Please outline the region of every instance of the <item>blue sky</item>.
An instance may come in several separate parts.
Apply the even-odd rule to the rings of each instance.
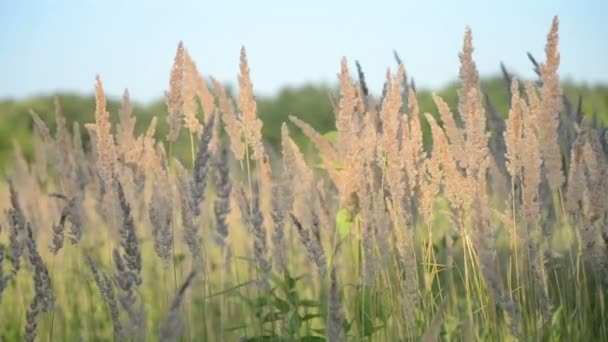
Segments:
[[[92,93],[95,75],[100,74],[110,96],[117,96],[127,86],[135,99],[146,102],[159,97],[167,87],[172,58],[179,40],[183,40],[204,76],[212,75],[223,82],[235,84],[238,68],[239,49],[243,44],[247,47],[255,90],[261,94],[272,94],[285,85],[297,86],[306,83],[334,83],[342,55],[362,63],[372,91],[380,91],[387,67],[394,67],[393,48],[399,52],[409,73],[415,77],[418,86],[436,88],[455,78],[458,71],[458,54],[466,25],[472,28],[476,50],[474,56],[482,75],[497,73],[500,60],[521,76],[531,76],[532,72],[525,53],[529,51],[542,59],[545,40],[553,14],[560,17],[561,76],[582,82],[608,83],[608,1],[532,1],[516,0],[496,2],[477,0],[443,1],[320,1],[220,0],[216,1],[54,0],[3,0],[0,4],[0,98],[26,96],[57,91]]]

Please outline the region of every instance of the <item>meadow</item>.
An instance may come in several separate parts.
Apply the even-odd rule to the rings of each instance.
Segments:
[[[532,60],[538,79],[522,81],[504,72],[510,106],[506,118],[497,113],[483,93],[473,55],[473,33],[466,29],[461,50],[457,107],[453,108],[440,95],[433,95],[434,111],[421,112],[416,89],[406,76],[403,63],[388,73],[380,96],[371,95],[359,64],[354,72],[346,58],[340,62],[339,94],[331,94],[336,131],[319,132],[308,123],[306,113],[294,113],[280,126],[280,151],[265,143],[245,48],[241,50],[237,91],[234,97],[216,79],[201,76],[186,47],[180,41],[170,73],[165,112],[146,123],[148,128],[138,136],[129,92],[125,91],[119,111],[109,112],[101,76],[95,81],[94,123],[69,123],[56,100],[53,126],[32,110],[34,156],[26,158],[18,144],[0,191],[0,206],[5,211],[0,221],[0,341],[371,341],[607,341],[608,329],[608,129],[596,113],[584,113],[580,103],[563,95],[559,76],[558,19],[554,18],[548,31],[543,61]],[[303,134],[315,150],[309,154],[293,137],[295,132]],[[176,153],[175,146],[186,143],[191,147],[185,156]],[[159,139],[158,126],[168,127]]]

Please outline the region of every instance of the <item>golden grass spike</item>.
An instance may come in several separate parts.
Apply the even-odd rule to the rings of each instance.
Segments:
[[[296,144],[289,135],[289,131],[286,123],[283,123],[281,128],[282,144],[282,151],[283,155],[285,172],[296,177],[297,181],[305,183],[314,186],[312,170],[307,166],[304,156]]]
[[[420,201],[419,210],[427,225],[432,223],[433,208],[436,198],[439,193],[443,176],[441,153],[435,153],[436,149],[439,151],[448,150],[450,146],[445,146],[435,147],[437,144],[446,143],[446,141],[441,141],[435,142],[434,139],[433,153],[422,162],[420,173],[420,179],[422,188],[420,192]],[[435,125],[437,125],[431,114],[425,112],[424,116],[429,120],[428,117],[431,117]]]
[[[433,143],[432,159],[434,159],[433,163],[441,165],[442,175],[444,187],[444,192],[447,199],[455,209],[461,209],[465,208],[472,190],[469,180],[458,171],[455,160],[451,154],[448,141],[444,132],[439,126],[431,114],[426,113],[425,116],[431,128]],[[428,206],[431,200],[427,198],[426,205]]]
[[[214,87],[215,92],[218,96],[219,100],[219,108],[221,112],[221,117],[225,125],[225,129],[230,139],[230,146],[236,160],[241,161],[245,156],[245,147],[243,140],[244,131],[242,122],[236,114],[234,108],[233,102],[217,79],[211,78],[212,83]]]
[[[192,74],[194,85],[194,89],[203,110],[204,117],[205,123],[216,109],[214,96],[213,96],[200,72],[199,72],[195,62],[188,56]]]
[[[97,150],[97,166],[100,176],[107,186],[108,185],[113,184],[112,180],[114,176],[116,157],[115,143],[113,139],[112,130],[110,119],[110,115],[106,108],[106,100],[101,79],[98,75],[96,78],[96,106],[95,117],[96,121],[95,126]]]
[[[296,216],[307,226],[311,224],[311,219],[310,210],[315,201],[310,201],[316,193],[310,189],[314,189],[315,185],[313,172],[308,166],[301,151],[289,135],[289,130],[284,122],[281,129],[282,141],[282,146],[284,173],[288,178],[290,184],[284,184],[289,187],[289,191],[293,194],[290,199],[293,202],[286,208],[293,211]]]
[[[489,135],[486,131],[486,117],[484,108],[480,96],[480,92],[478,87],[472,87],[467,96],[467,101],[471,111],[467,114],[470,120],[466,123],[465,131],[466,130],[465,150],[467,155],[467,175],[470,177],[476,177],[482,163],[489,157],[489,149],[488,145]]]
[[[132,116],[133,112],[129,91],[125,88],[123,95],[121,105],[119,112],[119,131],[117,134],[117,143],[120,149],[120,152],[123,157],[134,147],[135,140],[134,133],[136,118]],[[131,159],[126,161],[132,161]]]
[[[450,149],[454,158],[462,168],[465,164],[465,152],[464,148],[465,142],[463,132],[458,126],[450,109],[449,106],[440,96],[433,94],[433,99],[440,114],[441,120],[450,145]]]
[[[140,166],[142,170],[146,170],[152,167],[156,164],[156,155],[155,148],[156,142],[155,137],[157,122],[157,117],[153,117],[146,132],[141,141],[141,153]]]
[[[398,161],[399,143],[399,137],[398,135],[401,124],[400,111],[402,104],[402,99],[400,89],[400,84],[394,79],[389,69],[386,74],[387,93],[383,101],[380,115],[382,122],[382,152],[388,155],[392,161]],[[395,166],[400,167],[400,165]]]
[[[506,161],[507,170],[513,179],[514,180],[521,177],[522,164],[521,159],[524,153],[522,141],[523,137],[523,120],[520,101],[521,101],[519,87],[519,82],[515,79],[513,79],[511,85],[511,103],[505,130],[504,135],[506,150]]]
[[[542,159],[540,149],[540,140],[534,123],[532,107],[530,107],[523,101],[521,102],[522,114],[524,121],[524,133],[523,144],[526,148],[522,157],[522,167],[523,181],[522,198],[524,215],[529,226],[535,226],[540,216],[539,191]]]
[[[265,154],[262,139],[262,122],[257,116],[257,106],[253,92],[253,85],[250,78],[250,71],[246,54],[246,50],[242,46],[240,57],[240,72],[238,78],[239,87],[238,106],[242,114],[242,121],[246,143],[253,149],[253,160],[262,161]]]
[[[418,194],[421,190],[421,177],[423,173],[423,164],[426,157],[424,150],[423,136],[418,102],[415,91],[409,87],[408,96],[408,103],[410,114],[407,118],[407,125],[404,124],[402,128],[404,132],[409,130],[409,134],[407,135],[408,141],[402,141],[402,154],[405,159],[405,163],[410,191],[413,194]]]
[[[337,148],[343,152],[347,152],[352,146],[356,144],[356,140],[355,136],[356,130],[353,123],[357,95],[356,92],[356,87],[350,78],[347,61],[346,58],[342,58],[341,65],[341,71],[339,76],[341,97],[340,98],[336,115],[336,126],[338,134]]]
[[[558,137],[559,113],[562,107],[562,98],[558,71],[560,60],[560,56],[558,50],[558,42],[559,38],[558,31],[559,23],[557,17],[554,17],[550,31],[547,37],[547,43],[545,48],[546,58],[546,62],[540,66],[540,72],[542,84],[541,91],[541,106],[539,112],[538,123],[543,143],[541,146],[544,160],[546,164],[547,175],[549,183],[551,189],[555,191],[561,188],[564,183],[564,177],[562,163],[562,156]]]
[[[183,88],[183,115],[184,125],[193,135],[197,136],[201,134],[203,127],[197,118],[198,108],[198,104],[196,98],[196,80],[199,76],[193,61],[187,49],[184,50],[184,65]]]
[[[183,99],[182,95],[184,78],[184,49],[183,44],[180,40],[176,53],[170,76],[170,88],[166,95],[166,102],[169,114],[167,118],[167,121],[169,125],[169,131],[167,135],[167,140],[170,142],[175,142],[179,135],[181,127],[181,117],[180,113],[182,109]]]
[[[471,29],[467,27],[465,33],[462,50],[459,54],[460,64],[459,76],[461,83],[461,87],[458,92],[459,101],[458,106],[458,110],[464,124],[467,125],[471,119],[469,119],[470,114],[474,109],[469,97],[471,90],[478,87],[479,79],[477,68],[472,56],[474,49]]]
[[[301,129],[303,133],[315,146],[319,152],[322,159],[326,166],[333,166],[336,164],[340,164],[342,159],[331,143],[327,140],[311,126],[297,117],[290,114],[289,118],[293,123]]]

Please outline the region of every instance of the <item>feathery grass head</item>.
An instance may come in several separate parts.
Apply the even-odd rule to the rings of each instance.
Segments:
[[[252,159],[261,161],[265,155],[262,139],[262,122],[257,115],[257,106],[253,92],[253,85],[250,76],[250,71],[245,48],[242,46],[240,57],[240,72],[238,78],[239,89],[238,106],[242,114],[242,122],[245,140],[247,145],[251,146],[253,153]]]
[[[540,65],[540,76],[542,84],[541,89],[541,104],[538,115],[538,125],[543,143],[541,146],[549,183],[552,190],[556,190],[560,189],[564,182],[564,177],[562,163],[562,156],[558,139],[559,115],[562,105],[562,98],[558,72],[560,57],[558,50],[558,41],[559,37],[558,32],[559,23],[557,17],[554,17],[550,31],[547,37],[547,43],[545,48],[546,58],[546,62]]]
[[[96,78],[96,100],[95,125],[88,125],[94,130],[96,139],[95,141],[96,145],[97,159],[96,166],[101,179],[106,186],[112,186],[115,173],[116,154],[115,145],[112,133],[112,128],[110,120],[110,115],[106,107],[106,100],[101,79],[98,75]]]
[[[193,60],[187,50],[185,49],[184,54],[183,92],[183,118],[185,127],[189,130],[191,134],[199,135],[202,131],[202,127],[197,117],[198,109],[198,105],[196,97],[198,79],[200,79],[200,75],[199,75]]]
[[[506,155],[507,163],[507,169],[514,182],[521,174],[522,165],[521,158],[524,153],[524,146],[522,142],[523,136],[523,119],[521,109],[519,84],[517,80],[513,79],[511,83],[510,94],[511,92],[511,101],[510,108],[506,125],[506,130],[504,133],[504,137],[507,151]]]
[[[184,101],[183,97],[184,79],[184,70],[185,50],[182,42],[180,40],[176,53],[170,76],[170,86],[169,90],[166,94],[166,101],[168,112],[167,122],[169,123],[169,132],[166,139],[170,142],[175,142],[179,135],[181,127],[181,112]]]
[[[230,139],[230,146],[236,160],[243,160],[246,146],[243,142],[244,132],[243,124],[239,117],[236,115],[233,102],[220,83],[216,79],[211,78],[214,88],[219,100],[219,109],[222,114],[221,117],[224,123],[226,132]]]
[[[470,113],[472,113],[474,109],[474,105],[471,101],[470,95],[473,88],[477,88],[479,83],[479,78],[477,68],[472,56],[474,50],[472,33],[471,28],[466,27],[462,50],[459,54],[460,64],[459,77],[461,84],[461,88],[458,92],[458,96],[459,100],[458,105],[458,110],[460,117],[465,125],[468,125],[472,119],[469,118]]]

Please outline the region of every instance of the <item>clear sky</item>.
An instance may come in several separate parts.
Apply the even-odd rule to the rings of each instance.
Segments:
[[[178,40],[183,40],[204,76],[212,75],[223,82],[236,83],[240,46],[246,45],[255,89],[259,94],[273,94],[282,86],[315,82],[334,83],[342,55],[353,64],[358,59],[363,66],[372,91],[379,93],[387,67],[394,67],[393,48],[399,52],[410,75],[414,76],[419,87],[439,87],[456,77],[458,70],[458,54],[466,25],[472,28],[476,50],[474,57],[483,76],[499,72],[499,62],[504,61],[509,68],[523,76],[532,76],[532,71],[525,53],[529,51],[542,60],[545,40],[553,14],[560,17],[561,76],[565,78],[592,83],[608,83],[608,1],[514,0],[496,2],[480,0],[440,1],[426,0],[414,1],[248,0],[187,1],[85,0],[0,0],[0,98],[26,96],[57,91],[92,92],[96,73],[102,75],[107,93],[116,97],[127,86],[135,100],[148,101],[159,97],[168,86],[168,76]]]

